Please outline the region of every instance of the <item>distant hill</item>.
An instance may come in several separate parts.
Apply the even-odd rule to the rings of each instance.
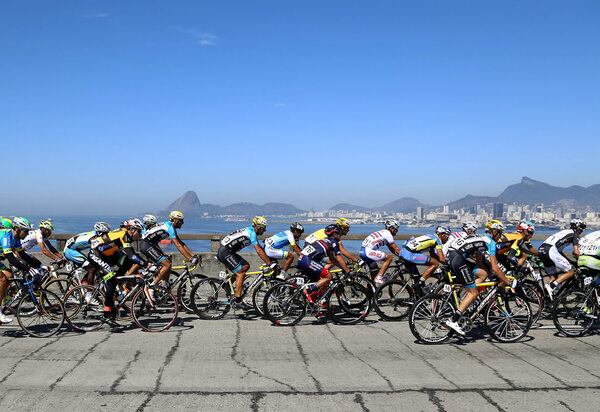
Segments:
[[[457,210],[462,208],[466,209],[476,205],[483,205],[487,203],[491,203],[499,201],[497,197],[483,196],[474,196],[469,194],[469,195],[455,201],[451,202],[447,204],[450,210]]]
[[[527,177],[523,177],[520,183],[509,186],[498,196],[499,201],[506,203],[520,203],[529,204],[542,203],[547,204],[556,203],[562,200],[570,199],[574,200],[577,205],[582,206],[588,205],[596,208],[600,207],[600,185],[598,184],[586,188],[576,185],[565,188],[558,187],[534,180]]]
[[[328,208],[331,210],[336,210],[355,211],[361,213],[367,212],[372,210],[372,209],[365,207],[350,204],[346,203],[340,203]]]
[[[405,197],[388,203],[375,209],[378,210],[387,212],[392,213],[410,213],[416,211],[417,207],[421,207],[426,206],[417,200],[411,197]]]

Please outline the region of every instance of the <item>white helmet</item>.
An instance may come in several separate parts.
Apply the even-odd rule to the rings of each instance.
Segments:
[[[149,214],[147,214],[143,216],[143,220],[144,224],[153,225],[157,224],[157,220],[156,216]]]
[[[388,229],[393,228],[398,229],[399,227],[399,223],[394,219],[390,219],[385,222],[385,228]]]
[[[474,222],[470,221],[468,221],[463,223],[462,228],[465,232],[473,231],[474,233],[477,229],[477,225]]]
[[[99,234],[103,234],[107,233],[111,231],[111,228],[109,224],[105,222],[96,222],[94,226],[94,231],[95,231]]]

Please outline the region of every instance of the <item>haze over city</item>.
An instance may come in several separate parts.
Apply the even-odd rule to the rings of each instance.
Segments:
[[[59,3],[1,2],[0,44],[4,53],[0,71],[0,135],[5,149],[3,159],[6,181],[0,194],[0,209],[3,214],[49,213],[54,214],[130,213],[163,208],[187,190],[195,190],[201,202],[227,205],[236,202],[287,202],[305,210],[326,208],[342,201],[372,208],[408,195],[431,205],[440,205],[468,194],[495,196],[525,175],[559,187],[599,184],[595,167],[600,126],[598,35],[600,4],[591,0],[568,3],[560,1],[483,3],[463,2],[317,2],[172,2],[63,1]]]

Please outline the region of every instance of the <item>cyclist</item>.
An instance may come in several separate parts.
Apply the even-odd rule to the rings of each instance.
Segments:
[[[580,255],[577,262],[578,267],[583,267],[591,269],[597,274],[600,273],[600,230],[590,233],[581,239],[579,246]]]
[[[133,241],[138,240],[144,227],[142,222],[138,219],[131,219],[125,223],[125,227],[114,230],[100,236],[96,236],[90,240],[91,249],[89,255],[90,262],[103,277],[106,282],[106,290],[104,306],[104,316],[108,321],[114,325],[114,319],[116,314],[113,305],[114,294],[117,284],[116,277],[124,274],[131,275],[143,265],[143,261],[135,252],[132,245]],[[116,270],[112,267],[119,266]]]
[[[30,231],[25,239],[21,243],[23,250],[28,251],[37,245],[39,245],[44,255],[55,261],[61,260],[64,257],[53,247],[48,239],[51,235],[54,228],[52,222],[49,220],[42,220],[39,225],[39,229]],[[34,255],[28,254],[34,259],[39,262],[40,261],[32,256]],[[41,261],[39,265],[41,265]]]
[[[358,256],[368,265],[372,277],[376,283],[384,283],[383,276],[388,268],[392,260],[392,256],[377,249],[383,246],[387,246],[394,255],[398,256],[400,252],[400,248],[396,245],[393,237],[398,233],[399,223],[393,219],[385,222],[385,229],[372,233],[362,242],[361,249]],[[381,269],[378,266],[377,261],[383,261]]]
[[[283,249],[289,246],[293,249],[297,256],[300,256],[301,251],[297,244],[298,241],[304,231],[304,227],[298,222],[291,223],[290,229],[276,234],[265,240],[265,252],[268,257],[275,260],[278,259],[285,259],[283,268],[277,277],[282,280],[285,279],[286,272],[293,262],[294,256],[286,250]]]
[[[144,224],[145,228],[143,232],[147,231],[153,227],[158,223],[157,220],[156,216],[149,214],[145,214],[142,219]]]
[[[306,237],[304,246],[311,244],[319,240],[322,240],[328,236],[325,233],[325,228],[323,228]],[[346,250],[341,241],[340,240],[338,244],[341,255],[355,263],[361,265],[365,262],[353,256],[350,252]],[[335,224],[339,226],[341,230],[341,236],[348,234],[351,226],[347,218],[338,218]],[[330,258],[326,257],[325,258],[327,261],[327,267],[328,269],[332,267],[334,263],[328,260]]]
[[[577,260],[579,257],[579,239],[587,224],[581,219],[576,219],[570,220],[570,229],[566,229],[552,235],[545,240],[538,250],[539,256],[544,264],[546,271],[550,277],[550,283],[546,284],[545,286],[551,299],[560,288],[563,282],[573,276],[575,272],[571,265],[562,252],[568,246],[573,246],[573,255]],[[557,274],[559,270],[562,274]]]
[[[497,244],[497,256],[500,261],[505,264],[509,262],[512,266],[517,267],[522,265],[526,259],[526,254],[530,254],[537,255],[538,253],[536,249],[531,244],[530,240],[535,231],[535,225],[529,221],[522,221],[517,225],[517,229],[516,233],[504,233],[501,237]]]
[[[236,275],[235,286],[235,298],[231,305],[235,308],[247,309],[251,307],[243,302],[241,297],[243,290],[243,284],[246,273],[251,265],[237,253],[239,251],[245,247],[252,245],[260,258],[274,270],[277,265],[276,263],[272,263],[259,243],[257,237],[265,232],[268,220],[261,216],[257,216],[253,218],[251,226],[239,229],[224,237],[217,252],[217,259],[226,266],[226,268]]]
[[[0,236],[0,302],[5,298],[8,282],[13,276],[9,266],[1,262],[6,259],[9,264],[24,272],[28,272],[30,276],[37,277],[38,271],[34,268],[39,266],[37,261],[23,251],[21,244],[21,240],[25,239],[29,232],[33,227],[27,219],[20,217],[15,217],[12,222],[12,229],[0,229]],[[3,313],[0,305],[0,323],[7,323],[13,321]]]
[[[512,284],[500,268],[496,259],[496,242],[502,234],[504,227],[498,220],[491,220],[486,223],[486,235],[469,235],[455,241],[449,251],[449,265],[457,277],[457,283],[463,284],[467,292],[460,304],[458,309],[453,315],[451,319],[446,321],[446,325],[461,335],[466,335],[458,323],[459,319],[479,294],[476,284],[484,281],[488,275],[495,274],[499,279],[498,287]],[[466,259],[472,257],[475,261],[474,265]],[[512,288],[516,287],[516,281],[513,281]],[[478,280],[472,279],[474,274]]]
[[[345,272],[350,272],[341,256],[341,252],[339,248],[339,240],[343,230],[338,224],[332,224],[324,228],[326,238],[305,245],[301,252],[298,264],[298,268],[302,270],[315,284],[310,285],[304,292],[309,302],[314,303],[319,289],[325,288],[333,278],[331,273],[323,262],[324,258],[327,257]]]
[[[169,215],[169,221],[154,225],[143,232],[140,243],[140,252],[153,264],[160,265],[160,269],[152,284],[161,282],[164,284],[168,280],[172,266],[170,258],[167,257],[159,246],[159,242],[164,239],[171,239],[179,251],[192,265],[196,265],[201,259],[198,255],[194,255],[183,241],[181,241],[177,234],[177,229],[181,228],[184,222],[184,216],[182,212],[178,211],[172,211]]]
[[[12,229],[12,222],[10,219],[2,217],[0,217],[0,229]]]
[[[94,266],[89,264],[88,257],[82,252],[88,252],[90,249],[90,240],[97,236],[101,236],[111,231],[110,224],[103,222],[96,222],[94,225],[94,231],[81,233],[67,240],[64,251],[63,251],[65,258],[73,262],[79,267],[86,269],[87,273],[82,282],[82,284],[93,284],[95,270]]]
[[[455,240],[459,239],[468,235],[472,235],[476,234],[477,229],[477,225],[472,221],[468,221],[463,223],[462,228],[463,230],[459,232],[452,232],[449,237],[447,242],[443,245],[442,249],[443,253],[447,261],[448,252],[450,247]]]
[[[425,285],[426,280],[438,267],[440,263],[446,262],[443,250],[443,246],[448,240],[451,233],[450,229],[445,226],[438,226],[433,234],[419,236],[406,241],[402,246],[400,253],[400,257],[406,261],[415,265],[428,265],[427,269],[424,271],[419,280],[419,285],[422,289]]]

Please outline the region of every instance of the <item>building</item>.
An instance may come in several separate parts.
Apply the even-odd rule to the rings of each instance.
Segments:
[[[493,206],[493,211],[492,216],[493,214],[493,219],[501,219],[503,216],[503,208],[504,204],[502,203],[494,203]]]

